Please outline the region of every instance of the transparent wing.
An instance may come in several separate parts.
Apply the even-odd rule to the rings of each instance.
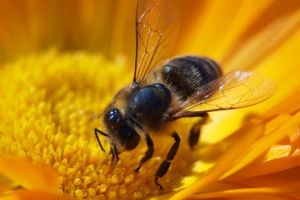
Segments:
[[[136,18],[136,39],[137,41],[136,52],[137,50],[135,71],[133,81],[136,82],[136,80],[141,80],[161,61],[165,58],[170,56],[168,55],[172,42],[171,42],[174,38],[174,32],[176,32],[178,23],[174,14],[167,0],[139,0],[137,9]]]
[[[232,71],[224,76],[209,83],[200,87],[198,90],[185,101],[179,105],[174,107],[174,109],[171,113],[172,118],[176,119],[184,117],[190,117],[199,116],[200,113],[220,110],[233,109],[245,107],[257,104],[267,99],[272,96],[275,92],[277,87],[275,82],[271,80],[259,75],[252,72],[238,71]],[[196,110],[192,111],[194,107]]]

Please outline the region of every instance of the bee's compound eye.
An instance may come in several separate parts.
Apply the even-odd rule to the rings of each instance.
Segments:
[[[123,151],[124,149],[127,150],[131,150],[135,148],[138,144],[140,140],[140,137],[138,133],[124,121],[121,114],[119,110],[115,108],[113,108],[107,112],[104,118],[104,121],[108,129],[110,134],[110,138],[114,143],[115,149],[113,149],[116,155],[116,152],[119,153]]]
[[[104,120],[106,123],[111,125],[112,126],[118,125],[120,122],[121,121],[122,121],[121,115],[118,109],[114,108],[114,109],[109,110],[106,114],[104,118]]]

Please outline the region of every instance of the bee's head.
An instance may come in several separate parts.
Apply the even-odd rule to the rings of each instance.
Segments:
[[[118,155],[119,154],[123,151],[129,151],[135,149],[139,143],[140,139],[140,135],[131,127],[128,124],[122,117],[122,115],[118,109],[117,108],[113,108],[109,110],[108,110],[104,117],[104,124],[108,132],[107,134],[102,132],[100,133],[103,135],[109,138],[110,143],[111,147],[110,153],[113,155],[112,160],[112,164],[116,164],[117,163],[119,158]],[[104,152],[104,150],[99,140],[98,140],[101,148]]]

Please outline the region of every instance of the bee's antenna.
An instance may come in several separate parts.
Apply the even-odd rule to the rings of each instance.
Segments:
[[[95,127],[94,131],[99,145],[103,152],[105,152],[105,151],[100,141],[98,134],[100,134],[106,137],[108,137],[108,134],[105,133],[96,128]]]

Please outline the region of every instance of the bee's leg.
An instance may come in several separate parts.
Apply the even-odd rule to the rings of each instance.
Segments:
[[[145,153],[144,157],[140,160],[140,162],[139,166],[135,169],[135,172],[139,172],[140,169],[143,163],[149,160],[152,156],[154,152],[154,146],[153,142],[151,138],[147,133],[146,136],[146,141],[148,149],[147,150]]]
[[[160,188],[160,190],[163,190],[163,188],[158,182],[158,178],[160,178],[165,175],[165,174],[168,170],[170,166],[170,165],[174,158],[179,148],[181,139],[180,138],[176,132],[175,131],[172,135],[172,136],[175,140],[175,142],[171,148],[168,154],[166,159],[161,164],[156,173],[155,178],[155,182]]]
[[[207,121],[209,117],[208,113],[200,113],[202,114],[198,116],[202,118],[201,119],[193,125],[190,131],[189,140],[188,139],[189,143],[189,146],[192,148],[197,144],[199,139],[200,133],[200,129]]]

